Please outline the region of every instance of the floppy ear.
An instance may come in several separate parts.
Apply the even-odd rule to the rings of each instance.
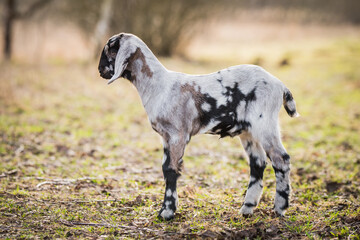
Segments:
[[[108,84],[112,83],[112,82],[121,77],[128,64],[128,61],[133,53],[134,53],[134,46],[133,46],[129,43],[130,42],[125,40],[123,44],[122,42],[120,45],[120,47],[117,53],[115,61],[114,74],[108,82]]]

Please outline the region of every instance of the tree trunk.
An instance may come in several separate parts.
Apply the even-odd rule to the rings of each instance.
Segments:
[[[11,51],[12,45],[11,47],[12,39],[12,35],[13,25],[15,13],[15,0],[6,0],[5,6],[4,27],[4,54],[5,60],[10,60],[11,56]]]
[[[101,9],[100,16],[95,29],[94,35],[95,47],[94,57],[96,60],[99,56],[99,50],[103,43],[102,41],[104,37],[108,32],[110,20],[111,19],[112,11],[113,0],[104,0],[102,4]]]
[[[11,59],[12,51],[12,37],[14,21],[20,19],[24,20],[25,19],[30,18],[32,15],[52,1],[53,0],[38,0],[34,2],[28,8],[28,9],[22,12],[17,12],[17,8],[16,10],[17,4],[21,4],[21,1],[16,2],[16,0],[5,0],[5,5],[4,24],[3,29],[4,27],[4,56],[5,60],[9,60]]]

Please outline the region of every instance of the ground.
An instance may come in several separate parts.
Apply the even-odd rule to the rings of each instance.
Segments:
[[[238,214],[244,198],[249,177],[249,168],[238,137],[221,139],[215,136],[203,135],[194,137],[186,149],[184,160],[185,166],[183,174],[178,183],[179,207],[174,220],[168,222],[157,220],[157,212],[162,206],[164,183],[161,170],[162,148],[160,139],[151,127],[136,91],[127,80],[121,79],[108,86],[98,75],[95,63],[87,63],[56,61],[41,64],[14,62],[0,64],[0,138],[0,238],[18,239],[37,238],[51,239],[56,238],[203,238],[326,239],[333,238],[360,239],[360,68],[360,42],[358,38],[336,38],[306,49],[286,52],[276,60],[265,54],[254,58],[254,62],[260,64],[284,82],[293,93],[301,118],[291,119],[282,108],[280,115],[284,143],[291,157],[292,167],[291,175],[292,183],[291,205],[284,217],[278,217],[272,212],[275,189],[275,176],[269,162],[264,174],[264,192],[259,205],[251,217],[245,218]],[[188,61],[183,59],[161,59],[169,68],[190,73],[207,73],[232,65],[242,63],[234,59]]]

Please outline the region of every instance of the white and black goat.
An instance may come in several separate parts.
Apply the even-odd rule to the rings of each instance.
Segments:
[[[163,174],[166,182],[164,201],[158,216],[167,220],[172,219],[176,210],[178,201],[176,186],[182,165],[184,150],[193,135],[202,133],[217,134],[221,137],[232,136],[239,136],[249,158],[250,172],[250,178],[247,191],[243,205],[240,210],[241,214],[248,215],[253,213],[253,209],[259,202],[262,193],[263,185],[262,181],[267,157],[271,160],[276,176],[275,212],[280,215],[284,214],[289,205],[290,183],[289,179],[290,163],[290,158],[281,142],[278,120],[278,114],[283,103],[288,114],[292,117],[298,116],[292,95],[282,82],[259,66],[249,65],[234,66],[214,73],[203,75],[191,75],[167,70],[158,60],[152,52],[142,40],[132,34],[122,33],[110,38],[103,50],[98,68],[101,76],[110,83],[121,77],[128,79],[137,89],[153,129],[163,138],[164,154],[162,165]]]

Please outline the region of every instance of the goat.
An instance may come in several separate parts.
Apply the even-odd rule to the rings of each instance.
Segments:
[[[248,156],[250,168],[250,178],[244,202],[240,210],[243,215],[253,215],[253,209],[259,202],[262,193],[263,185],[262,181],[267,157],[271,160],[276,176],[276,190],[274,211],[282,217],[289,205],[290,183],[289,179],[290,165],[290,158],[281,142],[278,120],[278,114],[283,103],[287,113],[292,117],[298,116],[292,95],[282,82],[259,66],[251,65],[240,65],[227,68],[214,73],[203,75],[191,75],[167,70],[158,60],[152,52],[142,40],[134,35],[125,33],[121,33],[110,38],[102,51],[98,69],[101,77],[108,79],[109,84],[121,77],[128,79],[136,88],[140,96],[152,127],[163,138],[164,152],[162,167],[165,183],[165,194],[159,217],[168,220],[172,219],[177,208],[178,200],[176,186],[182,167],[184,150],[193,135],[202,133],[217,134],[221,137],[231,136],[240,136],[241,142]]]

